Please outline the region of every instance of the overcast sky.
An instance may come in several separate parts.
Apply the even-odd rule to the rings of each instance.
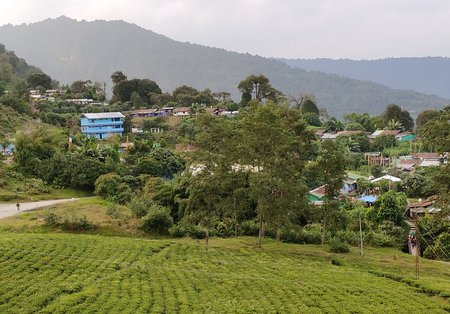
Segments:
[[[130,22],[177,40],[190,42],[269,57],[306,58],[328,57],[335,58],[368,59],[407,56],[450,56],[450,0],[444,0],[188,0],[0,0],[0,24],[17,24],[34,22],[63,15],[78,19],[92,20],[99,19],[110,20],[119,19]]]

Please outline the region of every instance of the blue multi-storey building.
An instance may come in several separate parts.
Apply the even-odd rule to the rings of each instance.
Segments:
[[[85,134],[90,138],[105,139],[111,136],[116,135],[122,136],[124,130],[123,127],[123,121],[125,116],[119,112],[108,112],[106,113],[89,113],[83,114],[80,119],[81,125],[81,131]]]

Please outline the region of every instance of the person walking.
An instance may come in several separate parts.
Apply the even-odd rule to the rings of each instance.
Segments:
[[[20,205],[18,202],[16,205],[17,207],[17,211],[20,211]]]

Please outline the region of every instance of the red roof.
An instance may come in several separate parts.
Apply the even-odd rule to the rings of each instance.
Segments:
[[[311,194],[319,198],[319,199],[326,195],[326,186],[324,185],[310,191],[308,192]]]
[[[349,136],[353,135],[362,134],[366,132],[359,130],[347,130],[345,131],[341,131],[337,132],[337,136]]]
[[[413,153],[410,155],[414,158],[424,159],[433,158],[438,158],[439,156],[439,154],[437,153]]]

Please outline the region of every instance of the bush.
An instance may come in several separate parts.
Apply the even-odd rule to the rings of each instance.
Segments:
[[[140,218],[144,217],[148,212],[149,209],[152,204],[153,203],[149,200],[144,198],[134,198],[128,205],[132,212],[133,217]]]
[[[203,239],[206,237],[205,230],[204,228],[198,225],[189,225],[187,229],[188,235],[193,238],[196,239]]]
[[[87,219],[86,215],[82,217],[73,216],[71,217],[64,217],[60,225],[61,225],[62,229],[68,231],[83,231],[90,230],[95,228],[95,225]]]
[[[241,231],[243,235],[250,236],[254,236],[258,235],[259,231],[259,227],[257,222],[252,220],[246,220],[248,221],[243,221],[241,224]]]
[[[54,226],[59,226],[61,222],[61,217],[55,213],[52,212],[47,214],[44,217],[44,224],[47,226],[56,227]]]
[[[396,239],[389,236],[385,234],[378,232],[372,232],[374,231],[366,233],[364,239],[365,243],[375,246],[384,247],[395,247],[397,243],[396,244]]]
[[[141,223],[140,228],[147,232],[155,232],[163,234],[168,232],[169,228],[173,225],[173,219],[170,214],[170,210],[167,208],[156,204],[152,204],[149,208],[147,214],[141,219]]]
[[[333,253],[348,253],[350,252],[350,248],[348,244],[339,240],[340,239],[333,238],[335,239],[330,240],[329,245],[329,251]]]
[[[53,212],[49,212],[51,213],[46,214],[44,218],[44,224],[47,226],[56,227],[60,227],[66,231],[84,231],[94,229],[95,227],[94,223],[88,220],[86,216],[79,217],[74,214],[67,216],[62,217],[57,214]]]
[[[106,214],[112,218],[115,219],[119,219],[120,217],[120,213],[119,206],[114,204],[111,204],[106,210]]]
[[[183,237],[187,235],[187,231],[185,226],[180,224],[176,224],[178,225],[173,225],[169,230],[168,229],[169,233],[172,237],[179,238]]]
[[[338,230],[335,235],[335,238],[340,241],[343,242],[348,243],[354,246],[359,245],[360,241],[360,237],[359,233],[354,231],[348,230]]]

